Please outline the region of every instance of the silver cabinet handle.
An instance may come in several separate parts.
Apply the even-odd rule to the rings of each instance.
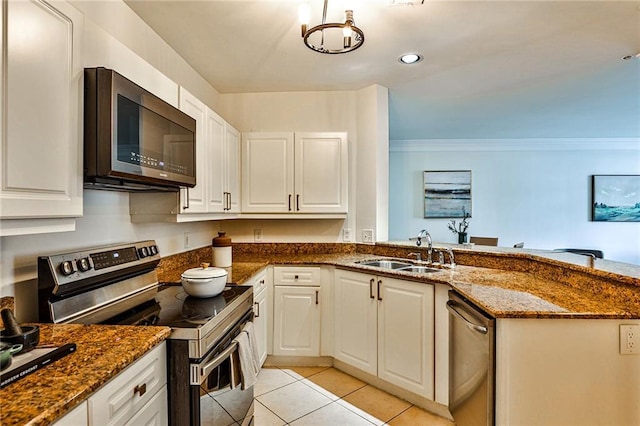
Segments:
[[[456,308],[464,310],[464,308],[460,305],[451,300],[446,302],[447,309],[455,316],[464,321],[466,326],[473,330],[486,335],[488,331],[487,327],[481,325],[475,324],[466,319]]]
[[[260,306],[258,302],[254,302],[254,306],[255,305],[257,309],[257,313],[255,314],[255,318],[259,318],[260,316]]]
[[[183,204],[183,209],[185,210],[189,208],[189,188],[187,187],[185,187],[186,192],[185,201],[184,206]]]

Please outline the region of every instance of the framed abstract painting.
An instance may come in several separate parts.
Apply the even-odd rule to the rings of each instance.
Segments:
[[[640,222],[640,175],[592,175],[592,221],[618,222]]]
[[[455,171],[424,171],[424,218],[460,218],[471,217],[471,170],[457,170]]]

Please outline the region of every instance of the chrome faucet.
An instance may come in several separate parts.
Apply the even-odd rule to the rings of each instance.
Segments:
[[[451,248],[447,248],[445,249],[448,255],[449,255],[450,267],[453,268],[455,267],[455,263],[453,250]]]
[[[418,232],[416,245],[419,246],[422,244],[421,240],[422,238],[426,238],[427,242],[427,256],[428,254],[427,261],[428,263],[432,263],[432,254],[433,250],[432,239],[430,235],[426,229],[422,229],[419,233]]]

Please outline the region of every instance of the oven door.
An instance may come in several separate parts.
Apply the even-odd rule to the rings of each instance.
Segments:
[[[200,362],[191,364],[191,389],[192,401],[195,402],[193,417],[195,425],[210,426],[224,424],[231,424],[250,425],[253,418],[253,402],[254,396],[253,387],[242,390],[240,364],[237,345],[233,340],[240,332],[247,321],[251,320],[252,312],[246,315],[209,353]]]

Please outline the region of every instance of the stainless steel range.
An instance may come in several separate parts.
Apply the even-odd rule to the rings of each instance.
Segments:
[[[205,425],[235,422],[242,425],[252,424],[253,415],[253,388],[242,389],[237,348],[234,338],[240,333],[246,323],[253,319],[253,290],[251,286],[237,286],[229,283],[221,295],[210,298],[195,298],[187,295],[178,283],[158,283],[156,268],[160,260],[160,254],[154,240],[88,249],[67,253],[38,257],[39,312],[41,322],[98,324],[147,325],[170,326],[172,332],[167,342],[168,358],[169,419],[172,425]]]

